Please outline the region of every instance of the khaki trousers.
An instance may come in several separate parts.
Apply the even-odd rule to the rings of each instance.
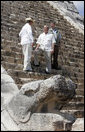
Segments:
[[[43,54],[45,58],[46,64],[46,70],[47,72],[51,72],[51,52],[50,51],[46,51],[41,49],[37,49],[39,50],[35,50],[34,53],[34,63],[35,65],[39,65],[39,59],[38,58],[39,54]]]
[[[31,65],[31,60],[32,52],[32,48],[31,44],[26,44],[22,46],[24,58],[24,66],[23,70],[32,70]]]

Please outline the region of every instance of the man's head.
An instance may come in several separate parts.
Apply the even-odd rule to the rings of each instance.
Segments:
[[[50,28],[46,25],[45,24],[43,31],[44,29],[44,33],[47,34],[49,29]]]
[[[53,30],[55,27],[55,22],[51,22],[51,23],[50,25]]]
[[[34,21],[32,18],[26,18],[25,21],[31,25],[35,22]]]

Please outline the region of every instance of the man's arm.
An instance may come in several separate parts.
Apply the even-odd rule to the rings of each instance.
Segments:
[[[37,50],[40,46],[40,44],[37,44],[37,46],[35,50]]]
[[[37,40],[36,45],[37,43],[37,46],[35,50],[36,50],[40,47],[41,39],[41,35],[40,35]]]
[[[52,37],[52,47],[51,54],[55,53],[54,52],[54,46],[56,42],[53,34]]]
[[[54,52],[54,44],[53,42],[52,47],[51,54],[55,53]]]
[[[27,30],[28,35],[32,42],[32,47],[34,44],[34,40],[32,32],[32,28],[31,27],[27,27],[26,32]]]

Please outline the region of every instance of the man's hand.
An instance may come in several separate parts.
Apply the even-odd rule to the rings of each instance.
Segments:
[[[51,54],[55,53],[54,52],[53,48],[51,51]]]
[[[37,46],[35,49],[36,50],[38,50],[40,46],[38,43]]]
[[[35,51],[39,49],[37,46],[35,49]]]
[[[53,42],[51,50],[51,54],[55,53],[54,52],[54,46],[55,44]]]
[[[34,45],[34,43],[32,43],[32,48]]]

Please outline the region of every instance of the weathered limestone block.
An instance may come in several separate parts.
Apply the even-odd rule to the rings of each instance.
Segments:
[[[16,123],[14,122],[10,116],[10,114],[5,110],[3,110],[1,114],[1,123],[4,124],[5,128],[5,131],[19,131],[20,130]],[[4,130],[4,127],[1,128]]]
[[[65,102],[74,96],[75,92],[75,84],[70,80],[66,80],[63,76],[59,75],[55,75],[57,76],[50,77],[49,79],[36,81],[29,83],[25,84],[17,94],[17,95],[14,96],[11,100],[7,106],[7,109],[13,119],[18,123],[22,122],[24,123],[30,120],[30,118],[32,114],[33,113],[37,112],[37,111],[39,107],[47,102],[47,103],[53,100],[57,102],[55,103],[59,103],[63,105],[65,100]]]
[[[17,86],[14,81],[7,73],[3,67],[1,67],[1,107],[2,111],[4,108],[16,93],[18,93],[18,91],[19,91]]]
[[[1,74],[7,74],[7,73],[3,67],[1,65]]]
[[[73,118],[69,120],[68,120],[63,116],[60,114],[46,113],[33,113],[30,119],[30,121],[24,124],[19,124],[19,128],[20,126],[21,130],[26,131],[58,131],[71,130],[71,128],[69,127],[69,128],[67,127],[69,123],[69,125],[70,127],[71,126],[73,121],[74,121],[74,118]]]
[[[1,124],[1,131],[6,131],[6,129],[2,123]]]
[[[74,123],[72,127],[72,131],[84,131],[84,118],[77,118],[77,119]]]

